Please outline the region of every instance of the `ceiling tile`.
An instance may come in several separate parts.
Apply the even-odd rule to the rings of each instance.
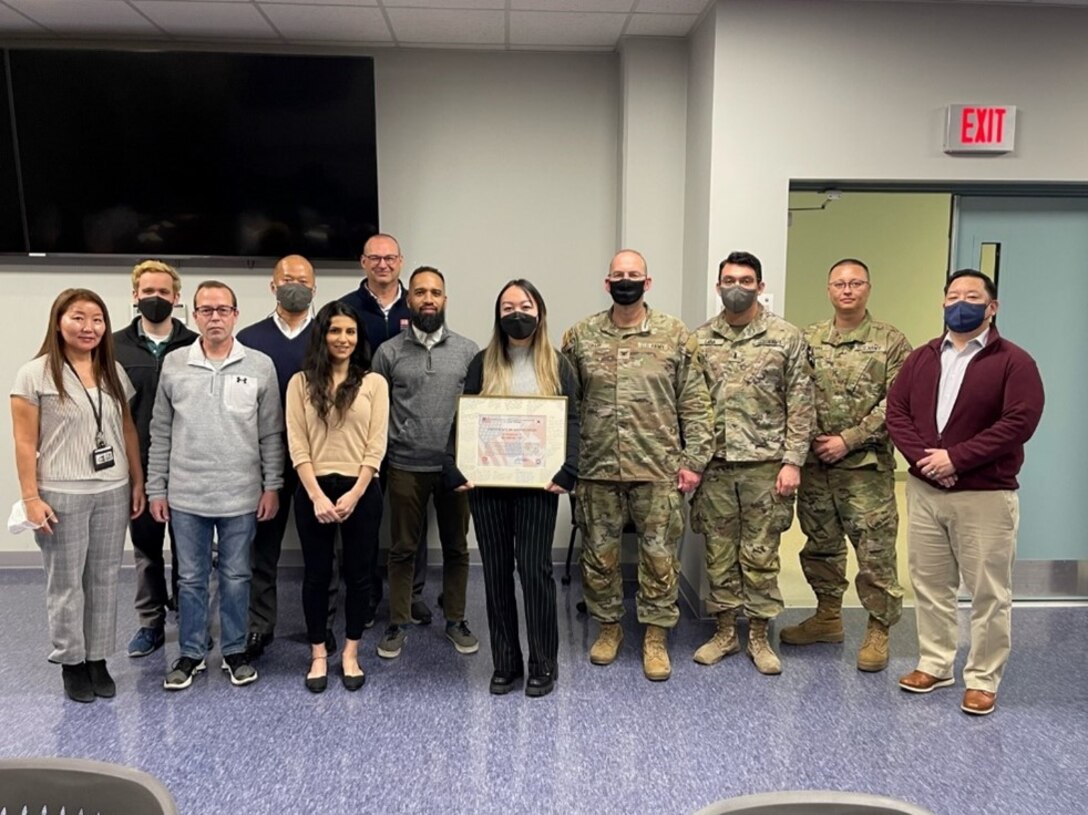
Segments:
[[[529,45],[554,45],[558,44],[592,46],[615,46],[628,15],[615,13],[510,11],[510,44]]]
[[[382,3],[386,8],[403,7],[421,7],[443,9],[505,9],[505,0],[386,0]]]
[[[682,37],[686,36],[697,19],[699,15],[659,14],[641,14],[637,13],[632,15],[625,33],[626,35]]]
[[[41,34],[45,33],[41,27],[17,12],[5,6],[0,6],[0,33],[36,33]]]
[[[634,10],[642,12],[686,14],[700,14],[712,0],[639,0]]]
[[[469,43],[492,44],[505,42],[505,29],[503,12],[496,10],[466,10],[458,11],[435,9],[407,8],[389,8],[387,10],[396,38],[401,41],[419,43],[443,43],[458,44]]]
[[[160,33],[156,28],[126,3],[115,0],[8,0],[8,5],[18,10],[57,33],[92,34],[143,34],[156,35]]]
[[[134,0],[134,5],[170,34],[182,37],[190,36],[220,39],[278,39],[276,33],[252,4],[215,1],[198,3],[181,0]]]
[[[630,12],[635,0],[511,0],[511,10],[559,11],[602,12]]]
[[[378,5],[378,0],[258,0],[259,4],[263,6],[272,5],[312,5],[342,7],[374,7]]]
[[[381,42],[392,42],[392,37],[381,10],[375,7],[277,5],[262,3],[261,7],[284,38],[294,41]]]

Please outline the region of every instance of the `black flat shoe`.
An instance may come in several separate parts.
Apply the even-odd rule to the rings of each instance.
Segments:
[[[107,669],[105,660],[86,661],[87,669],[92,686],[94,695],[103,698],[113,698],[116,694],[116,686],[114,681]]]
[[[528,697],[542,697],[551,693],[555,687],[556,680],[554,674],[545,674],[537,676],[531,676],[526,684],[525,692]]]
[[[86,703],[95,701],[95,692],[86,663],[82,662],[75,665],[62,665],[62,677],[65,692],[69,699],[77,702]]]
[[[489,688],[491,694],[498,695],[503,695],[515,690],[518,686],[523,676],[521,672],[508,673],[495,671],[491,678]]]
[[[363,687],[366,681],[366,674],[365,673],[353,676],[345,674],[342,675],[342,685],[349,691],[357,691]]]
[[[327,687],[327,674],[317,677],[306,677],[305,683],[306,689],[315,694],[324,692]],[[322,660],[327,660],[327,657],[313,657],[311,662]]]

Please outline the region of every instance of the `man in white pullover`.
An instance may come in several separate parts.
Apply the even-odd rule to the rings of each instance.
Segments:
[[[269,356],[244,346],[232,337],[238,314],[235,293],[223,283],[205,280],[196,290],[193,313],[201,336],[197,343],[165,356],[150,427],[151,439],[147,484],[152,516],[161,523],[172,521],[180,575],[178,598],[180,656],[163,682],[167,691],[188,688],[194,675],[204,670],[207,645],[207,602],[214,535],[218,540],[222,666],[235,686],[255,682],[258,674],[246,659],[246,637],[250,582],[250,548],[258,522],[276,516],[284,462],[283,417],[274,365]]]

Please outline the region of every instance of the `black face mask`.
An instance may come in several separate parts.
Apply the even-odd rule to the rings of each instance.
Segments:
[[[639,280],[624,279],[612,281],[609,283],[611,297],[616,304],[625,306],[634,304],[641,298],[645,290],[645,280]]]
[[[536,316],[523,312],[512,312],[500,318],[500,327],[511,339],[523,340],[533,335],[538,325],[538,320]]]
[[[161,323],[171,316],[173,310],[173,306],[169,301],[157,296],[150,296],[138,300],[137,305],[139,311],[142,316],[152,323]]]

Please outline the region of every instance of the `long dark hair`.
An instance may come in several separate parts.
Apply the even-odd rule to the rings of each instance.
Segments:
[[[128,412],[127,399],[118,376],[113,348],[112,329],[108,310],[100,296],[91,290],[79,288],[70,288],[61,292],[54,301],[50,311],[49,324],[43,343],[34,358],[45,356],[59,396],[63,401],[67,396],[63,381],[63,370],[66,362],[65,343],[60,331],[59,323],[62,316],[77,302],[89,302],[99,307],[103,314],[105,329],[101,340],[91,351],[92,368],[98,387],[104,387],[107,393],[120,403],[123,414]]]
[[[303,364],[303,370],[306,378],[308,398],[323,422],[328,426],[330,414],[335,411],[337,424],[342,422],[345,413],[356,398],[363,379],[371,370],[371,352],[362,320],[351,306],[334,300],[321,308],[315,317],[309,345]],[[355,322],[357,329],[357,344],[349,360],[347,377],[332,394],[332,364],[327,345],[327,337],[333,318],[338,316],[348,317]]]
[[[484,352],[482,393],[486,395],[509,395],[512,377],[509,350],[509,338],[501,327],[501,297],[511,288],[521,288],[538,307],[538,325],[529,346],[532,356],[534,369],[540,393],[544,395],[554,395],[562,393],[557,357],[548,335],[547,308],[542,295],[532,283],[525,279],[514,279],[507,282],[500,291],[495,302],[492,338]]]

